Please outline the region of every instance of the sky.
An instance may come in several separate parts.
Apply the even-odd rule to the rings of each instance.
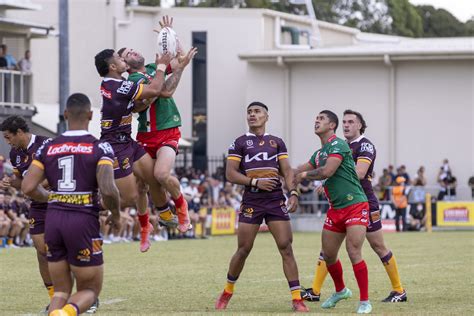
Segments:
[[[409,0],[411,4],[416,5],[431,5],[437,8],[441,8],[445,9],[451,13],[459,20],[462,22],[465,22],[471,18],[474,14],[474,0]]]

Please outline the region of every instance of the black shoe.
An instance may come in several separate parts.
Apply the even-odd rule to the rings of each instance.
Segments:
[[[301,288],[301,297],[302,299],[307,301],[314,302],[320,301],[320,294],[315,294],[312,289],[313,288],[304,289],[306,288]]]
[[[389,302],[393,303],[400,302],[406,302],[407,300],[407,295],[405,290],[401,293],[394,291],[390,292],[389,296],[383,300],[381,301],[384,302]]]
[[[97,299],[89,308],[85,313],[88,314],[92,314],[96,313],[99,307],[99,300],[97,297]]]

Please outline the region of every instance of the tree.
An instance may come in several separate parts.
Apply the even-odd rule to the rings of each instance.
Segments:
[[[389,13],[393,20],[391,25],[391,29],[390,33],[392,34],[411,37],[421,37],[423,34],[423,28],[422,19],[413,5],[410,4],[408,0],[386,0],[389,8]]]
[[[423,29],[425,37],[445,37],[462,36],[467,35],[467,27],[453,16],[451,13],[443,9],[437,9],[432,6],[425,5],[416,7],[417,10],[423,21]]]

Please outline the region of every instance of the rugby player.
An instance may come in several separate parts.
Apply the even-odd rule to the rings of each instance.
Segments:
[[[99,190],[104,204],[111,212],[110,221],[117,226],[119,222],[120,198],[113,176],[113,168],[114,154],[111,145],[106,142],[100,141],[87,132],[92,115],[91,106],[88,96],[78,93],[68,97],[64,116],[68,123],[68,131],[41,146],[38,150],[21,184],[22,191],[35,200],[49,203],[46,214],[45,237],[49,270],[55,289],[49,310],[51,316],[60,315],[74,316],[86,311],[96,300],[100,293],[103,281],[103,268],[102,239],[100,235],[99,212]],[[51,194],[40,185],[46,178],[51,188]],[[71,295],[73,283],[72,274],[76,280],[77,292]]]
[[[153,176],[153,160],[138,143],[131,138],[132,111],[141,112],[146,105],[137,105],[134,101],[153,98],[160,95],[164,81],[164,72],[171,59],[171,55],[156,56],[157,72],[161,74],[151,81],[149,85],[139,84],[125,80],[121,76],[127,69],[127,64],[113,49],[106,49],[95,55],[95,65],[98,72],[103,79],[100,89],[102,96],[101,139],[109,142],[112,146],[116,155],[114,163],[114,174],[120,193],[123,207],[131,206],[136,207],[139,213],[139,221],[141,229],[140,251],[145,252],[150,248],[149,235],[154,229],[149,220],[146,201],[137,202],[139,194],[135,176],[140,179],[148,185],[151,197],[155,206],[165,205],[167,200],[166,193]]]
[[[309,311],[301,298],[297,264],[294,257],[292,247],[292,234],[289,213],[296,211],[298,200],[298,194],[295,188],[293,171],[289,163],[286,146],[282,139],[265,132],[268,115],[268,107],[260,102],[251,102],[247,108],[247,121],[249,128],[249,132],[237,138],[229,147],[226,170],[226,177],[229,182],[245,186],[239,217],[239,226],[237,235],[238,247],[230,262],[227,277],[227,282],[224,290],[216,302],[215,308],[219,310],[225,309],[234,292],[234,286],[252,249],[255,238],[264,219],[276,243],[282,258],[284,273],[288,282],[291,294],[293,311],[304,312]],[[286,204],[279,175],[283,176],[290,195]]]
[[[356,164],[356,172],[362,187],[368,199],[369,207],[369,222],[366,237],[371,247],[381,260],[392,284],[392,290],[389,295],[382,302],[403,302],[407,301],[407,297],[406,292],[402,286],[395,257],[391,251],[385,245],[382,232],[382,224],[380,216],[380,209],[379,202],[373,190],[371,181],[376,157],[376,149],[372,142],[364,136],[367,125],[361,113],[350,110],[345,110],[343,118],[343,128],[344,136],[352,151],[352,155],[353,159]],[[321,252],[316,268],[312,286],[302,294],[303,298],[309,301],[319,301],[321,289],[328,272],[324,259]]]
[[[185,68],[198,51],[192,47],[185,56],[179,47],[178,57],[172,60],[167,72],[171,72],[165,82],[158,98],[152,101],[149,107],[139,113],[137,140],[154,160],[154,175],[157,180],[170,194],[176,207],[179,222],[178,230],[183,233],[190,229],[190,222],[187,203],[182,194],[179,180],[171,175],[178,151],[178,143],[181,136],[179,128],[182,124],[180,114],[173,97],[175,91]],[[138,84],[148,84],[157,74],[157,63],[152,63],[145,65],[143,54],[131,48],[125,47],[118,51],[119,55],[123,58],[129,67],[129,80]],[[164,205],[157,205],[160,213],[160,222],[165,225],[174,219],[169,209],[169,205]],[[172,27],[172,19],[165,15],[160,23],[164,27]],[[162,72],[157,75],[163,76]]]
[[[342,243],[346,238],[346,247],[360,291],[360,302],[356,313],[370,313],[372,309],[368,295],[368,273],[367,266],[362,257],[361,249],[365,238],[368,221],[369,206],[368,201],[359,181],[352,158],[351,150],[345,141],[336,137],[335,132],[338,126],[338,118],[334,113],[328,110],[324,110],[317,115],[315,122],[315,133],[321,140],[322,148],[316,151],[307,163],[298,166],[295,178],[296,185],[304,179],[313,180],[323,180],[323,186],[330,205],[322,232],[322,245],[323,255],[329,272],[334,281],[336,292],[322,304],[322,308],[334,308],[338,301],[352,297],[352,292],[344,285],[342,265],[338,259],[338,252]]]
[[[38,148],[51,140],[51,139],[43,136],[32,134],[27,123],[22,117],[14,115],[6,118],[0,126],[4,139],[11,147],[9,155],[13,168],[14,174],[11,179],[6,176],[0,184],[1,189],[6,189],[11,186],[19,190],[21,187],[21,183],[31,163]],[[46,257],[46,249],[44,239],[44,233],[47,204],[33,200],[29,210],[29,232],[36,250],[37,257],[40,275],[51,299],[54,293],[54,289],[48,269],[48,263]]]

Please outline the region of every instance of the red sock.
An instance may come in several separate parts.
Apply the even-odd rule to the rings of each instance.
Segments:
[[[141,228],[146,228],[149,222],[149,212],[147,211],[144,215],[138,214],[138,218],[140,225]]]
[[[342,266],[339,260],[334,264],[330,265],[327,265],[328,272],[329,272],[334,282],[335,286],[336,292],[338,292],[342,291],[345,287],[344,281],[343,278],[343,271]]]
[[[359,287],[360,293],[360,301],[367,301],[369,297],[368,294],[368,271],[367,266],[364,260],[362,260],[362,261],[354,265],[353,266],[354,273]]]
[[[177,209],[181,208],[181,206],[182,206],[184,202],[184,198],[182,194],[180,193],[179,197],[175,199],[174,197],[173,200]]]

